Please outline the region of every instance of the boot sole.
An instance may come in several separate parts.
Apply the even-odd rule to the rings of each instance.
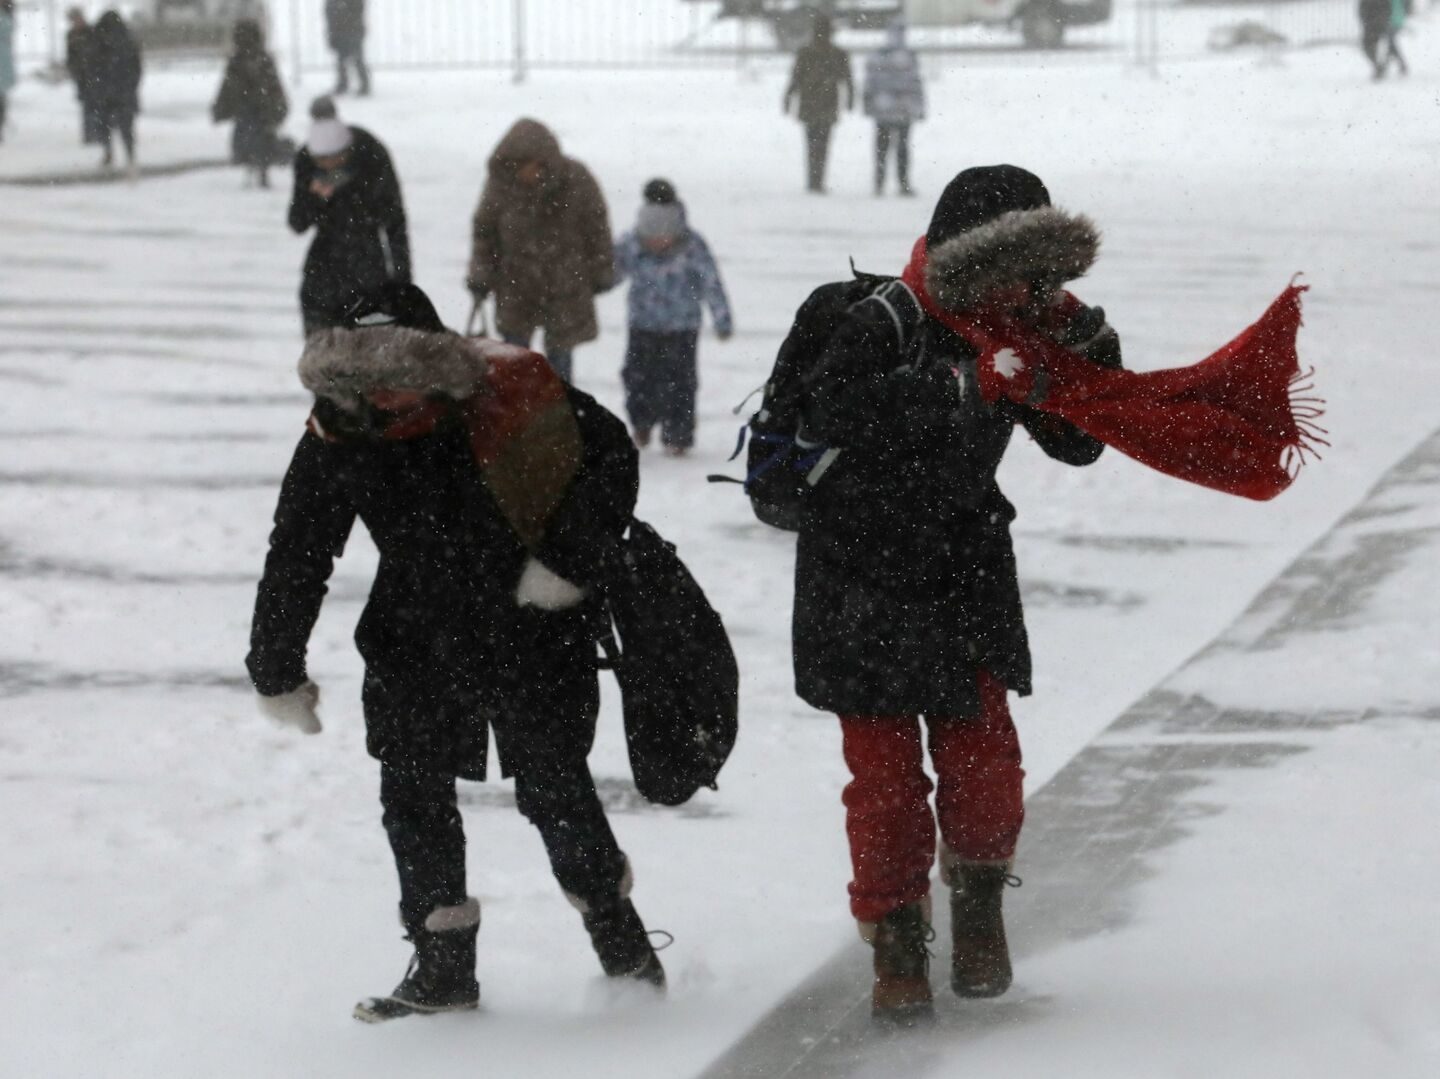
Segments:
[[[364,1023],[376,1024],[416,1014],[437,1014],[449,1012],[478,1010],[480,1001],[476,1000],[444,1005],[425,1005],[386,996],[386,998],[371,998],[356,1005],[352,1012],[354,1018]]]
[[[988,999],[998,997],[1007,992],[1010,987],[1011,983],[1007,981],[1004,985],[978,987],[970,985],[952,983],[951,989],[957,996],[967,999]]]

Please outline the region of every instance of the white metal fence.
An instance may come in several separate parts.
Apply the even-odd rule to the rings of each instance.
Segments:
[[[729,16],[744,5],[732,0],[369,0],[366,57],[375,68],[506,68],[521,76],[530,69],[709,66],[745,63],[781,55],[771,20]],[[1358,40],[1355,0],[1114,0],[1110,18],[1096,25],[1069,27],[1062,48],[1051,50],[1024,48],[1017,24],[1007,27],[915,25],[910,43],[923,52],[955,56],[965,64],[1141,63],[1148,66],[1227,53],[1270,50],[1271,54],[1318,44]],[[321,70],[331,65],[321,0],[267,0],[271,47],[290,70]],[[76,0],[18,0],[16,52],[23,69],[41,66],[63,57],[63,11]],[[866,50],[880,44],[883,31],[842,28],[836,38],[849,49]],[[110,5],[137,14],[156,0],[87,0],[78,4],[93,14]],[[150,61],[188,53],[182,43],[206,40],[203,35],[170,35],[177,44],[151,48]],[[202,52],[214,53],[224,35],[212,36]],[[926,9],[942,8],[946,0],[927,0]]]

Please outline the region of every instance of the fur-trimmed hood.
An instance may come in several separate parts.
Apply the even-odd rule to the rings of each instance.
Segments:
[[[492,359],[524,357],[529,350],[487,339],[463,337],[457,334],[430,332],[394,325],[349,329],[331,328],[309,335],[299,362],[299,378],[307,390],[349,412],[358,411],[361,399],[378,390],[405,390],[428,394],[439,394],[460,401],[480,391]]]
[[[1097,258],[1100,242],[1099,229],[1090,218],[1049,206],[1008,212],[948,239],[928,250],[925,280],[927,291],[940,306],[955,311],[973,310],[991,291],[1013,285],[1041,283],[1053,288],[1084,275]]]

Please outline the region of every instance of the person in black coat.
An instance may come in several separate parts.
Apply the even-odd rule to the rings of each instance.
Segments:
[[[364,57],[364,42],[366,34],[365,11],[365,0],[326,0],[325,11],[328,43],[336,56],[337,72],[336,95],[347,93],[349,89],[349,67],[353,65],[356,71],[359,96],[368,96],[371,86],[370,73]]]
[[[81,107],[81,129],[82,143],[88,145],[101,141],[101,132],[93,100],[90,73],[93,28],[88,22],[82,9],[78,7],[71,7],[67,11],[69,26],[66,35],[65,66],[76,88],[76,95]]]
[[[340,122],[331,99],[321,97],[311,106],[312,124],[306,144],[296,155],[289,225],[299,235],[314,227],[316,234],[305,260],[299,296],[305,333],[333,325],[355,298],[389,281],[408,283],[412,275],[407,223],[398,176],[388,152],[379,140],[364,129]]]
[[[400,917],[416,949],[417,964],[393,994],[358,1005],[357,1017],[372,1022],[408,1013],[474,1007],[479,997],[474,971],[479,902],[467,896],[464,837],[454,780],[486,777],[488,733],[494,732],[503,775],[514,776],[517,808],[538,828],[557,880],[580,912],[606,974],[663,986],[665,976],[629,896],[631,872],[604,813],[586,762],[599,709],[596,648],[601,615],[596,587],[630,520],[638,489],[637,456],[623,423],[585,394],[563,384],[539,355],[522,348],[458,336],[444,329],[425,295],[412,285],[391,285],[355,304],[344,325],[308,337],[300,365],[301,381],[318,396],[283,483],[257,598],[247,665],[266,715],[303,732],[318,733],[318,691],[307,676],[306,647],[332,568],[358,517],[379,551],[379,566],[354,638],[365,663],[363,703],[369,753],[380,761],[383,821],[400,874]]]
[[[247,184],[252,179],[261,187],[269,187],[268,169],[276,154],[276,130],[288,112],[288,103],[274,60],[265,47],[263,30],[255,19],[240,19],[233,29],[233,52],[227,63],[221,85],[211,111],[213,122],[234,121],[231,161],[246,168]]]
[[[113,166],[112,135],[119,133],[132,175],[136,166],[135,119],[140,110],[138,90],[142,74],[141,51],[120,15],[115,10],[108,10],[98,19],[91,36],[88,95],[95,112],[95,121],[103,151],[102,165],[107,168]]]
[[[783,101],[783,108],[788,114],[793,101],[805,130],[806,150],[807,188],[811,193],[823,193],[831,132],[839,117],[841,86],[845,92],[845,108],[852,111],[856,103],[849,55],[832,42],[832,22],[824,14],[815,14],[812,41],[798,49]]]
[[[1018,425],[1050,456],[1073,466],[1092,463],[1104,447],[1068,424],[1024,406],[984,403],[975,384],[976,351],[941,321],[924,313],[910,290],[898,280],[850,309],[807,376],[804,435],[839,451],[810,494],[798,542],[793,623],[793,653],[797,693],[812,706],[839,714],[851,781],[844,794],[854,870],[850,908],[875,950],[877,1016],[902,1016],[931,1007],[925,970],[930,866],[934,863],[936,815],[926,802],[931,785],[923,770],[919,718],[925,717],[936,775],[943,875],[954,889],[956,916],[953,986],[964,995],[994,995],[1010,983],[998,903],[1023,818],[1021,755],[1005,694],[1031,692],[1030,660],[1009,526],[1016,513],[996,482],[996,470]],[[1035,176],[1009,165],[959,173],[940,198],[926,236],[931,269],[982,277],[999,254],[1011,273],[976,288],[995,302],[1043,304],[1050,260],[1066,237],[1047,235],[1049,195]],[[1065,340],[1100,362],[1119,365],[1119,344],[1099,309],[1089,309]]]

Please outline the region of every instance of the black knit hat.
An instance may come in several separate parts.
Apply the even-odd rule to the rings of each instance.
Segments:
[[[1011,165],[997,165],[966,169],[955,176],[945,188],[937,203],[926,233],[927,246],[932,249],[947,240],[1011,211],[1035,209],[1051,205],[1049,193],[1038,177],[1024,169]]]
[[[647,203],[662,205],[672,204],[678,202],[678,195],[674,186],[670,181],[662,178],[655,178],[645,184],[642,193],[643,200]]]
[[[355,329],[384,325],[395,325],[430,332],[447,332],[429,297],[416,285],[390,281],[352,299],[340,315],[339,324],[342,328]]]

